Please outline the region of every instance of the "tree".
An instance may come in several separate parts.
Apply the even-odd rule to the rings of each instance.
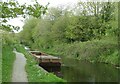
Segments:
[[[69,19],[69,24],[66,29],[66,35],[67,39],[71,42],[78,41],[82,41],[82,42],[90,40],[93,38],[94,38],[95,34],[94,33],[94,25],[93,27],[94,21],[92,20],[94,20],[92,16],[85,16],[87,17],[79,16],[74,16]]]
[[[54,23],[52,27],[52,34],[50,35],[52,35],[54,40],[60,42],[66,42],[67,40],[65,35],[67,24],[68,26],[68,17],[64,15],[60,17],[54,22]]]
[[[34,30],[37,25],[39,20],[37,18],[31,17],[27,20],[26,21],[26,22],[24,26],[23,27],[23,31],[20,32],[20,39],[21,43],[24,43],[25,45],[29,45],[33,43],[34,43],[34,39],[32,35]]]
[[[107,22],[111,20],[112,18],[113,20],[113,16],[114,8],[115,8],[113,4],[114,3],[109,2],[105,2],[107,3],[104,3],[101,11],[101,19],[105,22]]]
[[[12,1],[12,0],[8,2],[0,2],[0,8],[2,9],[1,12],[1,17],[2,15],[1,20],[2,27],[0,27],[2,29],[10,31],[12,29],[19,29],[11,25],[5,24],[7,23],[9,19],[15,18],[21,15],[21,16],[25,17],[24,18],[28,15],[38,18],[40,18],[43,13],[44,15],[47,9],[47,5],[48,6],[47,4],[45,7],[41,5],[36,1],[35,0],[35,4],[31,5],[27,5],[25,4],[21,5],[16,1]]]
[[[49,19],[47,20],[55,21],[58,17],[62,16],[62,12],[61,8],[57,7],[58,8],[51,7],[51,9],[50,7],[45,15],[44,19]]]
[[[52,47],[53,43],[52,40],[53,42],[53,37],[52,39],[53,36],[51,34],[52,23],[51,20],[41,19],[40,19],[38,23],[38,24],[34,30],[33,35],[33,39],[34,37],[35,42],[34,46],[36,47],[43,48],[41,49],[47,48],[45,49]]]

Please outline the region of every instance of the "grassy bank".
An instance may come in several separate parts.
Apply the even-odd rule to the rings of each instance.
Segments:
[[[64,80],[60,78],[59,78],[51,73],[47,73],[43,71],[43,70],[38,67],[37,68],[37,64],[34,58],[25,50],[23,46],[17,45],[16,46],[17,51],[23,53],[27,59],[26,69],[28,77],[28,81],[31,82],[65,82],[65,80]]]
[[[2,81],[2,47],[1,38],[0,41],[0,84]],[[0,35],[0,37],[1,37],[1,36]]]
[[[41,51],[45,52],[49,54],[56,55],[58,56],[59,55],[65,57],[74,58],[80,60],[86,60],[92,62],[92,63],[97,62],[110,63],[108,64],[117,65],[117,67],[119,63],[118,62],[118,57],[119,59],[118,52],[118,44],[116,38],[107,37],[105,38],[100,40],[96,40],[84,42],[76,42],[69,44],[67,44],[63,43],[65,44],[60,43],[59,45],[54,45],[54,47],[48,49],[42,49],[42,48],[40,49],[38,50],[42,50],[41,49],[43,50]]]
[[[13,65],[15,58],[15,54],[13,52],[13,47],[9,45],[3,45],[2,48],[2,82],[11,82],[12,76]]]

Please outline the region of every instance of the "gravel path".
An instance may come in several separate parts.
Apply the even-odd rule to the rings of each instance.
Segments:
[[[14,63],[13,70],[12,78],[12,82],[28,82],[27,75],[26,70],[25,72],[26,59],[23,54],[15,51],[14,52],[16,55],[16,59]]]

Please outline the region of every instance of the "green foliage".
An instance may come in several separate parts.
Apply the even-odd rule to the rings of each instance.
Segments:
[[[43,48],[47,48],[52,47],[52,40],[50,34],[51,36],[51,27],[52,25],[50,21],[49,20],[45,20],[41,19],[39,23],[38,21],[38,25],[36,25],[36,27],[33,33],[33,37],[35,41],[35,46],[38,47],[36,46]],[[46,45],[44,47],[41,45]],[[34,45],[33,44],[33,46],[34,46]]]
[[[1,51],[2,57],[2,72],[1,70],[2,74],[2,82],[11,82],[12,80],[11,81],[13,68],[13,63],[15,59],[15,54],[13,52],[14,44],[18,42],[15,37],[14,35],[15,34],[11,32],[11,33],[6,31],[2,31],[0,32],[2,37],[1,40],[2,38],[1,43],[2,41],[1,45],[2,49]]]
[[[17,50],[18,51],[24,54],[27,59],[26,72],[27,70],[28,77],[28,81],[31,82],[59,82],[57,83],[61,82],[61,84],[64,84],[65,81],[66,83],[66,81],[60,78],[59,78],[51,73],[47,73],[37,66],[37,64],[33,56],[31,56],[31,54],[26,51],[23,47],[22,45],[17,45],[15,46]]]
[[[2,38],[0,38],[0,72],[2,72]],[[2,83],[2,73],[0,73],[0,83]],[[1,37],[2,37],[1,33],[0,36]]]
[[[78,10],[80,8],[84,9],[81,11],[83,12],[79,11],[80,13],[74,11],[52,8],[51,9],[53,10],[48,10],[48,13],[42,18],[38,20],[33,18],[32,20],[28,20],[28,22],[31,21],[30,24],[28,24],[26,23],[22,32],[21,36],[25,36],[24,42],[34,50],[35,49],[44,50],[42,51],[47,52],[51,54],[60,55],[67,57],[70,57],[79,59],[83,59],[88,60],[92,62],[105,62],[113,64],[117,64],[117,59],[118,57],[116,53],[116,47],[117,43],[116,38],[118,33],[117,30],[118,26],[116,25],[118,24],[116,16],[117,16],[116,11],[117,13],[117,7],[115,4],[117,3],[103,3],[87,2],[89,3],[84,3],[77,6]],[[32,24],[31,25],[32,21],[36,22],[36,25]],[[27,34],[28,31],[31,34]],[[30,29],[31,27],[32,25],[32,29]],[[115,9],[112,8],[115,7]],[[33,39],[28,39],[31,38]],[[31,32],[32,30],[32,34]],[[108,52],[107,50],[108,48]],[[110,53],[109,51],[110,49]],[[111,57],[111,61],[110,59]]]
[[[26,20],[26,23],[23,27],[24,29],[25,30],[20,33],[20,38],[19,36],[21,43],[23,43],[27,45],[31,45],[29,44],[34,43],[34,38],[32,37],[33,31],[33,30],[38,23],[38,19],[34,18],[30,18],[27,22]]]
[[[12,77],[13,65],[15,58],[15,54],[13,52],[13,47],[7,45],[3,45],[5,46],[2,46],[2,82],[11,82],[12,80],[11,81]]]
[[[114,4],[112,3],[84,3],[84,5],[81,4],[81,6],[85,7],[85,11],[86,10],[92,13],[92,12],[87,9],[90,7],[94,9],[92,9],[94,13],[93,15],[86,14],[80,15],[75,15],[74,12],[72,16],[71,14],[70,16],[69,11],[60,9],[61,8],[51,8],[45,16],[39,20],[36,19],[36,21],[33,19],[34,22],[37,22],[36,25],[32,24],[32,20],[29,20],[27,25],[27,22],[24,27],[23,34],[20,36],[24,36],[22,35],[26,36],[24,37],[27,44],[30,45],[35,48],[35,47],[46,48],[51,48],[54,44],[55,43],[59,43],[63,42],[68,43],[79,41],[83,42],[88,41],[90,41],[94,39],[101,39],[102,37],[107,35],[111,33],[111,32],[115,32],[116,34],[116,28],[118,28],[114,25],[117,24],[117,21],[110,18],[113,18],[114,11],[113,6],[114,8]],[[105,17],[109,17],[109,20],[105,21],[105,18],[102,17],[102,15],[105,15]],[[29,32],[29,34],[25,34],[25,32]],[[116,24],[111,25],[111,22]],[[97,12],[97,7],[100,10],[98,11]],[[109,15],[108,13],[106,14],[107,11],[109,11]],[[33,33],[30,33],[30,31],[33,31]],[[31,23],[29,23],[29,21],[31,21]],[[104,4],[103,5],[103,6],[100,5]],[[32,27],[32,29],[28,29],[31,28]],[[110,10],[111,8],[111,12]],[[31,27],[29,27],[30,25]],[[99,7],[100,6],[102,7]],[[34,42],[31,42],[32,41]]]
[[[62,17],[58,17],[58,18],[54,23],[51,29],[51,33],[52,37],[54,40],[55,41],[60,42],[58,41],[62,42],[66,42],[67,41],[66,36],[66,29],[68,25],[68,17],[66,16],[60,16]],[[61,25],[61,23],[62,23],[62,24]]]
[[[118,49],[117,49],[118,47],[117,38],[110,37],[108,38],[103,38],[105,39],[91,41],[85,42],[75,42],[71,44],[56,44],[50,49],[40,49],[40,50],[49,54],[55,55],[57,56],[61,56],[63,59],[64,57],[82,60],[86,60],[92,62],[102,62],[111,64],[119,66],[118,65],[118,61],[119,63],[118,58],[119,58],[118,53]]]
[[[104,3],[104,5],[101,11],[101,17],[103,21],[107,22],[111,20],[112,18],[113,20],[112,16],[113,18],[113,13],[112,13],[114,10],[114,4],[109,2],[105,2],[107,3]]]
[[[118,58],[119,60],[118,51],[117,49],[116,51],[115,51],[111,54],[112,53],[105,54],[100,56],[99,61],[101,62],[110,63],[117,66],[119,65]]]
[[[95,26],[92,26],[94,23],[95,22],[91,20],[94,20],[94,16],[93,18],[89,18],[93,16],[90,16],[86,17],[80,16],[82,17],[78,16],[80,17],[76,16],[75,18],[75,16],[71,18],[70,21],[70,22],[66,30],[66,36],[67,38],[72,40],[73,41],[87,41],[92,39],[93,37],[94,39],[95,34],[94,34],[96,31],[94,27]]]
[[[23,15],[28,14],[38,18],[39,16],[40,18],[41,14],[44,14],[47,8],[47,7],[48,6],[44,7],[37,2],[37,1],[32,5],[27,5],[25,4],[21,5],[16,1],[11,1],[7,2],[0,2],[0,3],[2,10],[2,14],[1,14],[3,19],[4,17],[5,19],[8,18],[14,18],[18,16],[19,15]]]
[[[10,32],[11,33],[4,31],[0,34],[2,34],[2,45],[5,46],[3,45],[13,46],[16,42],[17,44],[17,41],[14,33]],[[12,38],[11,39],[11,37],[12,37]]]
[[[9,30],[13,29],[17,30],[15,29],[17,28],[11,25],[7,25],[6,23],[7,23],[9,19],[14,18],[15,18],[21,15],[21,16],[25,18],[26,17],[28,16],[26,15],[34,16],[32,17],[40,18],[43,13],[44,15],[47,9],[47,5],[48,6],[47,4],[45,7],[41,5],[36,1],[35,2],[33,5],[27,5],[25,4],[21,5],[17,2],[19,1],[13,1],[11,0],[7,2],[0,2],[0,7],[2,10],[0,11],[2,11],[0,15],[2,16],[1,19],[2,26],[1,24],[2,27],[0,28],[7,30],[5,29]]]
[[[44,15],[46,15],[45,19],[51,20],[54,21],[61,16],[62,16],[62,9],[58,7],[56,8],[52,7],[50,8],[49,8],[46,14]]]

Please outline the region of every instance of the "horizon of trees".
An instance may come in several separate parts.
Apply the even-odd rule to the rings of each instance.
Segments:
[[[79,2],[73,9],[67,8],[57,7],[59,8],[49,8],[49,9],[43,17],[39,19],[32,17],[26,20],[25,24],[23,27],[23,31],[21,31],[19,37],[22,44],[28,45],[32,47],[50,48],[53,47],[54,44],[65,43],[72,43],[77,41],[78,42],[83,42],[90,41],[94,39],[100,39],[104,36],[110,35],[117,36],[118,20],[118,7],[118,3],[114,2]],[[73,10],[74,9],[76,10]]]

